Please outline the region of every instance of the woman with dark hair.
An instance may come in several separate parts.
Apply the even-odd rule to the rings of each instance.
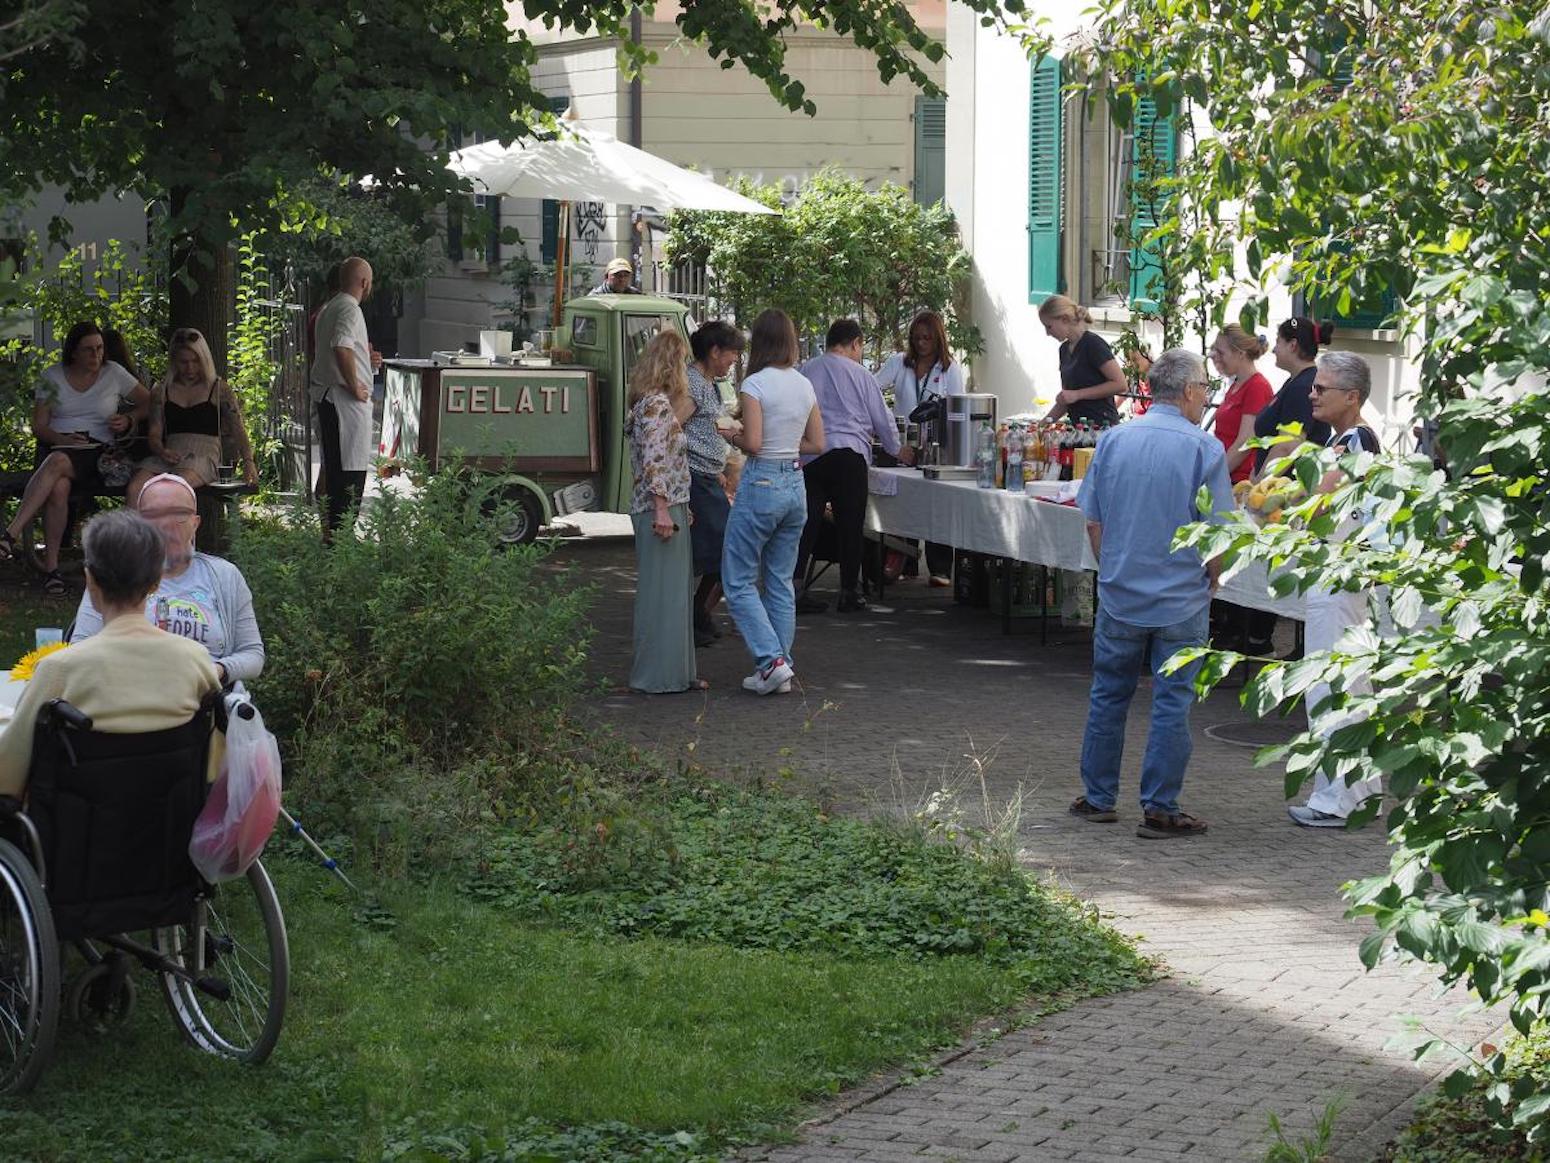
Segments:
[[[782,311],[771,308],[758,315],[751,332],[748,376],[741,385],[742,429],[729,438],[748,455],[725,532],[721,572],[728,608],[757,666],[743,687],[763,696],[788,690],[794,673],[791,657],[796,615],[793,577],[806,515],[806,494],[798,456],[825,451],[823,427],[812,384],[794,368],[800,354],[793,321]]]
[[[220,689],[216,668],[206,650],[195,642],[162,631],[145,619],[145,601],[161,580],[164,552],[163,536],[152,524],[132,512],[120,510],[94,516],[82,533],[87,591],[103,619],[102,630],[92,639],[41,659],[0,739],[0,794],[18,796],[25,790],[37,714],[50,700],[63,699],[91,718],[94,730],[115,734],[143,733],[177,727],[193,718],[205,696]]]
[[[936,311],[922,310],[911,321],[906,352],[896,352],[885,361],[876,378],[884,388],[893,390],[895,395],[894,412],[897,417],[908,418],[918,405],[933,398],[964,393],[962,365],[954,360],[948,343],[944,319]]]
[[[739,423],[726,416],[718,383],[728,374],[746,345],[740,330],[723,321],[710,321],[699,327],[689,339],[692,356],[687,372],[691,410],[683,421],[691,479],[690,504],[694,570],[700,579],[692,603],[695,646],[708,646],[720,636],[710,612],[718,592],[723,542],[730,506],[723,475],[729,448],[722,431],[735,431]]]
[[[934,398],[964,394],[962,363],[953,360],[942,315],[923,309],[911,321],[906,352],[898,352],[885,361],[877,376],[881,387],[894,390],[894,414],[906,420],[919,405]],[[953,547],[927,542],[925,553],[931,585],[944,588],[950,586],[953,561]],[[908,572],[913,573],[913,561]]]
[[[77,483],[96,492],[107,489],[97,467],[106,447],[146,416],[149,394],[128,370],[106,358],[103,334],[94,322],[81,322],[72,327],[64,340],[60,363],[46,370],[35,391],[32,429],[39,443],[49,449],[27,484],[11,522],[0,533],[0,558],[16,554],[18,538],[31,520],[42,510],[45,536],[44,589],[49,595],[62,595],[68,589],[58,569],[59,550],[68,524],[70,490]]]
[[[1295,422],[1301,425],[1302,436],[1281,441],[1272,448],[1258,450],[1255,466],[1257,476],[1267,462],[1291,453],[1303,439],[1322,446],[1331,434],[1328,425],[1314,418],[1311,394],[1319,348],[1330,345],[1334,334],[1333,324],[1318,323],[1303,316],[1284,321],[1278,328],[1273,349],[1276,365],[1289,373],[1289,377],[1267,406],[1256,417],[1254,432],[1257,439],[1275,435],[1282,426]]]
[[[128,371],[144,386],[149,387],[148,382],[138,361],[131,350],[126,336],[118,329],[109,328],[102,332],[105,348],[105,356],[106,360],[116,363]]]

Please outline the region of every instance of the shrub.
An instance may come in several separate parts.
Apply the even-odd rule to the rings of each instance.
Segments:
[[[269,724],[288,749],[288,785],[361,842],[380,863],[402,867],[412,855],[450,854],[472,825],[508,811],[528,765],[522,757],[541,746],[581,683],[589,632],[585,617],[588,591],[569,584],[541,547],[501,548],[493,539],[491,522],[466,502],[466,480],[438,473],[414,494],[385,489],[361,515],[355,534],[323,547],[315,515],[300,509],[241,530],[232,553],[251,585],[269,660],[254,687]]]

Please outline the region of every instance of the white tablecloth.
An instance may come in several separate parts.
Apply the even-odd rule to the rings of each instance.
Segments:
[[[913,469],[872,469],[866,527],[870,531],[937,542],[965,550],[1067,570],[1097,570],[1087,537],[1085,518],[1079,509],[1001,490],[980,489],[973,481],[931,481]],[[1217,597],[1232,604],[1269,611],[1301,621],[1305,615],[1302,597],[1276,598],[1269,592],[1267,568],[1261,563],[1252,563],[1223,586]]]

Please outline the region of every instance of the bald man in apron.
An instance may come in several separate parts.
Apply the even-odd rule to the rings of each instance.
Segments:
[[[371,391],[374,368],[381,359],[371,350],[361,303],[371,291],[373,272],[366,260],[351,256],[340,265],[340,290],[323,306],[316,319],[317,350],[309,377],[309,392],[317,411],[327,500],[324,531],[325,542],[331,542],[347,511],[352,514],[359,505],[372,455],[372,414]]]

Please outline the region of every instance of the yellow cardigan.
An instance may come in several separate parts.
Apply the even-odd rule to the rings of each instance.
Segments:
[[[21,796],[28,778],[35,722],[40,709],[52,699],[61,698],[92,718],[95,731],[130,734],[167,729],[185,723],[194,715],[205,695],[220,688],[218,674],[206,649],[192,641],[160,631],[138,612],[113,619],[94,637],[41,659],[9,722],[0,734],[0,794]]]

